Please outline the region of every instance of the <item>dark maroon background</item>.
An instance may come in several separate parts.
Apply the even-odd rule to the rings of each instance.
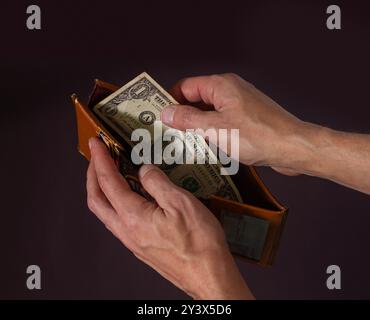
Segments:
[[[365,1],[333,1],[342,6],[342,31],[329,31],[326,27],[326,7],[332,2],[324,1],[209,1],[74,1],[1,1],[0,38],[1,133],[0,280],[0,298],[187,298],[183,293],[137,259],[115,239],[86,207],[85,176],[87,163],[76,151],[76,126],[74,112],[68,96],[75,91],[85,99],[97,77],[120,85],[145,70],[166,87],[185,76],[227,72],[235,72],[252,82],[290,111],[303,119],[342,130],[370,133],[369,81],[370,67],[370,8]],[[240,261],[239,267],[257,298],[318,298],[370,298],[370,262],[368,245],[370,240],[370,200],[368,196],[319,179],[303,176],[293,178],[280,175],[263,167],[260,172],[273,193],[291,209],[275,265],[267,270]],[[25,28],[26,8],[30,4],[39,4],[42,10],[42,31],[30,31]],[[337,263],[342,269],[342,291],[329,291],[326,287],[326,266]],[[42,291],[26,290],[26,266],[36,264],[42,268]]]

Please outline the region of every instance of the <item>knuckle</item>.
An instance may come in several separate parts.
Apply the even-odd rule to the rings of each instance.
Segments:
[[[136,247],[140,249],[141,252],[145,252],[145,251],[150,245],[148,241],[147,240],[137,236],[134,241],[135,241],[135,243]]]
[[[180,89],[185,93],[186,92],[190,92],[190,85],[194,78],[188,77],[184,78],[180,79],[177,84]]]
[[[144,177],[143,177],[146,183],[150,183],[156,180],[157,176],[157,173],[155,169],[151,170],[148,170],[150,171],[146,172]]]
[[[114,226],[108,223],[106,223],[104,224],[106,229],[110,231],[110,232],[116,236],[116,233],[113,227]]]
[[[87,204],[90,211],[95,212],[97,211],[97,207],[96,198],[90,194],[89,194],[87,198]]]
[[[140,224],[137,218],[130,218],[126,223],[126,232],[132,243],[135,247],[141,251],[148,247],[150,244],[145,233],[146,232],[141,230],[144,230],[140,228]]]
[[[174,188],[168,192],[168,196],[172,199],[174,200],[179,199],[180,199],[184,198],[185,194],[184,195],[185,190],[176,188]]]
[[[225,78],[223,74],[215,74],[210,77],[211,80],[215,85],[224,83],[226,78]]]
[[[224,73],[223,76],[227,82],[234,86],[234,85],[238,85],[244,82],[244,83],[248,83],[238,75],[234,73]]]
[[[212,84],[209,89],[210,90],[209,95],[213,97],[213,99],[216,99],[216,96],[221,96],[225,94],[225,92],[228,92],[230,88],[234,87],[234,85],[236,82],[236,75],[229,73],[231,74],[220,74],[211,76]]]
[[[241,78],[236,74],[234,73],[229,72],[231,73],[227,73],[223,74],[223,77],[228,80],[236,80]]]
[[[248,88],[255,88],[255,85],[252,83],[248,81],[244,80],[245,83]]]
[[[136,216],[134,215],[129,215],[126,220],[126,224],[127,230],[129,233],[136,234],[137,228],[138,230],[139,222]]]
[[[98,180],[101,187],[103,189],[107,186],[109,185],[109,180],[110,180],[108,175],[106,173],[102,173],[98,176]]]
[[[162,193],[172,189],[172,184],[168,183],[168,177],[162,172],[154,169],[146,173],[142,181],[144,188],[148,188],[149,194],[151,189],[152,191],[156,190],[161,189]],[[148,210],[153,207],[149,204],[151,203],[144,202],[144,204],[142,204],[143,209]]]
[[[186,211],[186,208],[189,208],[189,204],[190,206],[192,201],[191,194],[187,192],[189,191],[175,188],[177,189],[172,190],[168,195],[168,198],[171,199],[171,203],[173,207],[175,207],[178,211],[182,212]]]

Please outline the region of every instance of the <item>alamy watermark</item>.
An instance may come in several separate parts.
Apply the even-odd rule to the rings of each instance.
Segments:
[[[41,288],[41,268],[37,265],[29,265],[26,270],[26,274],[30,274],[29,275],[26,280],[26,287],[30,290],[35,290],[33,289],[40,290]]]
[[[37,5],[29,5],[26,9],[27,18],[26,21],[26,27],[30,30],[41,30],[41,8]],[[326,23],[326,27],[330,30],[341,30],[341,8],[337,5],[333,4],[326,7],[326,12],[329,16],[327,18]]]
[[[39,6],[37,5],[29,5],[26,9],[26,14],[28,15],[26,21],[26,27],[30,30],[40,30],[41,28],[41,10]]]
[[[327,7],[326,13],[329,14],[328,19],[327,17],[326,25],[329,30],[339,30],[342,28],[341,25],[341,10],[339,6],[337,5],[331,5]]]
[[[326,270],[326,273],[330,276],[327,278],[326,285],[329,290],[339,290],[342,288],[341,283],[341,270],[339,266],[337,265],[329,265]]]
[[[215,129],[211,128],[206,130],[200,129],[189,129],[184,132],[171,128],[163,130],[162,121],[155,121],[153,127],[153,132],[143,128],[136,129],[132,132],[131,141],[137,142],[131,152],[131,159],[133,163],[138,165],[145,164],[165,164],[169,166],[180,164],[214,164],[221,163],[222,166],[220,172],[221,175],[233,175],[237,173],[239,169],[239,129]]]

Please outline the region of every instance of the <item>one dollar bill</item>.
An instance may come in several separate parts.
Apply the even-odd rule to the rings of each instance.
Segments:
[[[133,148],[137,142],[131,140],[132,132],[136,129],[143,128],[149,130],[153,143],[154,131],[154,122],[160,119],[160,112],[167,106],[171,104],[177,104],[176,100],[169,94],[154,80],[146,73],[144,72],[135,78],[94,106],[93,111]],[[171,180],[177,185],[186,189],[192,193],[197,197],[203,198],[207,198],[214,194],[231,200],[242,202],[242,199],[238,190],[229,176],[220,174],[221,165],[218,161],[209,163],[206,158],[204,163],[165,165],[161,167]],[[206,144],[202,136],[194,134],[186,134],[185,152],[193,152],[188,148],[190,143],[196,144],[194,149],[198,153],[207,158],[216,157],[210,148],[204,149]],[[163,131],[169,128],[163,124]]]

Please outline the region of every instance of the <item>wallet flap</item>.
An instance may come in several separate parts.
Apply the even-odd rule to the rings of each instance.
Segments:
[[[106,137],[112,145],[119,149],[123,149],[121,145],[109,132],[103,125],[96,116],[92,113],[90,109],[84,106],[79,100],[76,94],[73,94],[71,97],[73,103],[75,107],[77,121],[78,137],[78,148],[79,152],[89,160],[91,156],[88,144],[88,140],[92,137],[96,137],[99,136],[100,132],[104,132]]]

